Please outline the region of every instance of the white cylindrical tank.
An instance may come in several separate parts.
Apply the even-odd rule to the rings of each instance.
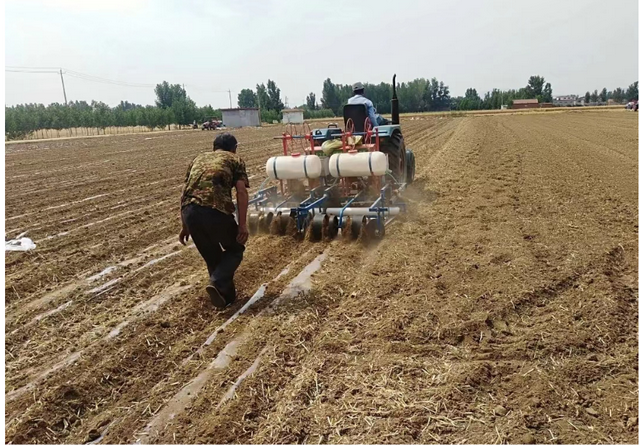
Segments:
[[[342,177],[373,176],[382,176],[388,171],[388,162],[387,157],[383,152],[375,152],[341,153],[332,155],[329,160],[329,169],[332,176],[337,178]]]
[[[300,155],[298,156],[278,156],[269,158],[266,164],[266,171],[269,178],[273,180],[287,180],[311,178],[317,178],[321,176],[322,170],[322,164],[319,156],[315,155]]]

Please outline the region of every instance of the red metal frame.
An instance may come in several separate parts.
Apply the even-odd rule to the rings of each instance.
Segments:
[[[366,118],[365,123],[365,128],[367,129],[363,138],[363,143],[360,147],[366,148],[369,152],[378,151],[380,150],[378,129],[371,127],[369,118]],[[354,132],[355,134],[353,121],[350,117],[346,122],[345,129],[341,135],[342,145],[342,152],[355,152],[355,146],[349,145],[347,142],[348,138],[352,136]],[[375,133],[376,139],[375,144],[371,144],[371,138]]]

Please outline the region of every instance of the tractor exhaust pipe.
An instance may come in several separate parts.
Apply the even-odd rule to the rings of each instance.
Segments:
[[[391,106],[392,124],[395,125],[399,125],[399,104],[396,91],[396,84],[395,80],[396,76],[394,73],[392,82],[393,90],[393,94],[391,102]]]

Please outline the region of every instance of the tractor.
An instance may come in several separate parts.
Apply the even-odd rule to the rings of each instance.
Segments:
[[[220,123],[212,118],[210,118],[202,124],[202,130],[216,130],[220,125]]]
[[[399,121],[399,107],[394,74],[393,78],[392,115],[391,124],[373,126],[368,117],[366,106],[362,104],[345,105],[343,111],[344,129],[333,123],[324,128],[311,130],[307,123],[303,125],[303,132],[287,131],[277,138],[282,140],[283,155],[269,158],[266,164],[267,179],[249,201],[248,227],[251,234],[262,232],[277,235],[289,234],[313,241],[330,240],[339,235],[348,240],[374,240],[384,236],[386,226],[401,213],[407,211],[400,195],[413,180],[415,172],[415,160],[413,152],[406,148]]]

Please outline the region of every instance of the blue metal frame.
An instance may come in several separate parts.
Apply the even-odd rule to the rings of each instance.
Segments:
[[[319,186],[310,191],[309,197],[304,200],[296,207],[291,209],[291,216],[295,218],[298,231],[302,231],[310,213],[311,213],[317,208],[321,210],[325,201],[329,198],[331,189],[337,186],[333,185],[328,187],[324,186]],[[368,211],[376,213],[376,218],[377,229],[379,233],[383,232],[385,223],[388,219],[389,208],[391,204],[401,208],[401,212],[406,212],[406,203],[399,201],[393,204],[392,197],[388,196],[392,193],[392,186],[395,185],[390,183],[384,185],[380,191],[380,196],[368,207]],[[273,200],[276,210],[293,199],[293,197],[283,197],[277,194],[277,187],[274,186],[269,188],[258,191],[255,197],[248,203],[257,205],[261,202]],[[338,216],[338,228],[343,228],[344,215],[345,211],[358,201],[363,192],[361,191],[356,196],[349,198],[347,202],[343,205]],[[403,183],[399,184],[395,183],[401,191],[407,186]]]
[[[328,187],[324,186],[318,186],[311,191],[309,197],[300,203],[300,204],[296,209],[292,208],[292,216],[294,216],[296,220],[296,224],[298,231],[303,231],[305,222],[306,221],[311,210],[312,211],[316,208],[322,208],[322,204],[329,198],[330,192],[336,185],[333,185]],[[317,191],[322,191],[323,193],[322,197],[318,198],[316,197]],[[316,201],[309,202],[314,199]]]
[[[277,186],[271,186],[271,187],[257,191],[253,198],[248,201],[248,205],[254,204],[257,206],[260,202],[266,201],[274,195],[274,193],[277,194]]]
[[[342,228],[343,217],[345,210],[363,193],[361,192],[347,202],[342,208],[339,215],[338,226],[338,228]]]

